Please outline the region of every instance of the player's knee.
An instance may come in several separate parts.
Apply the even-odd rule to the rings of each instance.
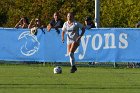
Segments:
[[[74,59],[74,53],[72,52],[69,53],[70,58]]]
[[[69,56],[73,56],[73,53],[71,52],[70,51]]]

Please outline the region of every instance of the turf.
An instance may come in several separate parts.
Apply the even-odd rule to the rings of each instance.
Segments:
[[[90,67],[78,67],[78,71],[75,73],[69,73],[69,71],[70,67],[62,67],[64,73],[60,74],[53,74],[53,66],[48,66],[20,65],[0,65],[0,93],[139,93],[140,89],[140,69],[132,69],[134,68],[129,69],[125,68],[121,69],[108,68]]]

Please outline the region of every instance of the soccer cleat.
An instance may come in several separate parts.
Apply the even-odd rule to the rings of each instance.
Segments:
[[[76,66],[72,66],[72,69],[71,67],[70,73],[74,73],[76,70],[77,72],[77,70]]]

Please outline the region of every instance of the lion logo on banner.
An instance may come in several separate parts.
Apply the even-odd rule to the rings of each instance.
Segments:
[[[22,54],[26,56],[30,56],[36,53],[39,49],[40,44],[36,36],[29,33],[31,32],[28,31],[26,31],[24,32],[19,35],[18,40],[24,39],[25,43],[21,46],[20,50]]]

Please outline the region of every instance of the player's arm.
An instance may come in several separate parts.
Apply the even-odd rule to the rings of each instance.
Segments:
[[[64,43],[64,37],[66,29],[66,25],[65,22],[62,28],[62,36],[61,34],[62,38],[62,42]]]
[[[82,32],[80,36],[82,37],[83,36],[85,32],[85,28],[83,26],[81,30],[82,30]]]
[[[65,31],[62,31],[62,41],[64,44],[64,39]]]
[[[78,22],[79,28],[80,28],[82,32],[81,33],[78,37],[76,41],[79,41],[84,34],[85,33],[85,29],[83,25],[79,23]]]

